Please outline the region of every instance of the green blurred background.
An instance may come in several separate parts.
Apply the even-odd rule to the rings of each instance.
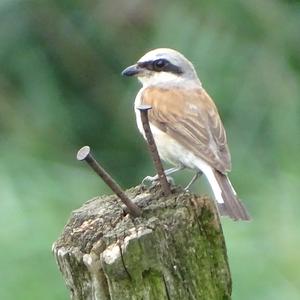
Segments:
[[[146,147],[136,128],[133,107],[134,96],[139,88],[138,81],[120,77],[120,72],[150,49],[160,47],[172,47],[184,53],[194,64],[205,87],[217,103],[227,131],[233,162],[231,178],[255,219],[250,223],[235,223],[224,219],[223,224],[233,278],[233,299],[290,299],[300,299],[300,237],[299,233],[300,191],[299,169],[300,135],[300,1],[263,1],[259,0],[213,1],[157,1],[135,0],[126,1],[60,0],[29,1],[0,0],[0,246],[0,299],[68,299],[68,294],[51,252],[51,245],[61,232],[71,212],[91,197],[110,192],[86,165],[76,161],[75,156],[79,147],[88,144],[102,163],[124,188],[137,185],[143,177],[154,172]],[[185,172],[175,178],[182,186],[188,182],[192,174]],[[193,189],[206,194],[209,190],[204,180]]]

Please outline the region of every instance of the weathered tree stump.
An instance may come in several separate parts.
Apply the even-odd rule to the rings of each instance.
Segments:
[[[72,299],[122,300],[123,299],[150,300],[170,299],[174,300],[197,299],[231,299],[231,280],[223,234],[218,215],[212,201],[206,197],[200,197],[183,191],[179,188],[173,188],[172,196],[164,197],[158,187],[146,188],[139,186],[126,191],[127,195],[144,210],[142,217],[134,218],[124,212],[116,195],[97,197],[87,202],[79,209],[74,211],[62,234],[53,246],[53,251],[67,286],[70,290]]]

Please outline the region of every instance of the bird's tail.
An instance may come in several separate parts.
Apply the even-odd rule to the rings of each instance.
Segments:
[[[207,176],[213,191],[218,204],[218,208],[220,215],[224,216],[228,216],[234,220],[250,220],[251,218],[245,207],[238,197],[228,177],[217,170],[211,169],[209,176]]]

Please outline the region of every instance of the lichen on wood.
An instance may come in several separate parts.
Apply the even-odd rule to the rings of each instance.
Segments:
[[[144,210],[142,217],[133,218],[126,213],[115,195],[97,197],[88,201],[80,208],[73,212],[62,234],[53,246],[53,251],[60,269],[71,294],[71,299],[81,299],[118,300],[122,299],[145,300],[176,299],[180,300],[189,299],[231,299],[231,280],[223,234],[218,215],[212,200],[207,197],[200,197],[186,192],[179,188],[173,188],[171,196],[164,197],[157,186],[149,188],[139,186],[126,191],[127,195]]]

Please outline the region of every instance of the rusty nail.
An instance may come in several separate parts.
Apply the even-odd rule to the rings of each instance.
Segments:
[[[78,151],[77,156],[77,160],[81,161],[85,160],[88,164],[102,179],[111,189],[120,199],[127,207],[129,212],[132,216],[137,217],[141,216],[142,212],[140,208],[133,203],[118,184],[105,170],[96,160],[92,155],[89,146],[84,146]]]
[[[137,108],[140,112],[142,123],[150,152],[154,163],[163,192],[165,196],[167,196],[171,193],[170,186],[167,180],[164,170],[155,142],[149,123],[148,112],[148,111],[153,108],[149,105],[141,105],[137,107]]]

